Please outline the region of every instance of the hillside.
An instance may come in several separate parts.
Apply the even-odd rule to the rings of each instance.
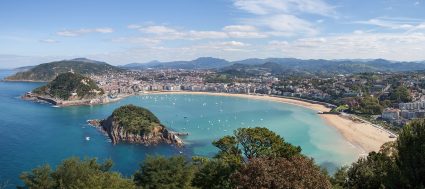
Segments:
[[[252,72],[260,73],[265,71],[279,74],[291,72],[291,74],[313,74],[322,73],[320,74],[333,73],[342,74],[349,73],[372,72],[389,72],[410,71],[425,70],[425,62],[395,62],[382,59],[349,60],[335,60],[313,59],[306,60],[293,58],[268,58],[264,59],[254,58],[230,62],[226,60],[209,57],[203,57],[190,61],[182,61],[164,62],[154,61],[146,63],[131,63],[120,67],[122,68],[134,70],[153,69],[217,69],[231,73],[244,74],[248,74]]]
[[[264,72],[268,72],[274,74],[346,74],[351,73],[374,72],[391,72],[412,71],[425,70],[425,64],[414,62],[393,62],[381,59],[359,61],[361,60],[305,60],[285,58],[270,58],[268,59],[248,59],[246,60],[233,62],[233,65],[226,67],[220,68],[219,71],[224,73],[241,75],[254,74],[259,74]]]
[[[178,138],[177,134],[171,132],[162,125],[157,117],[151,112],[147,109],[140,107],[135,106],[130,104],[122,106],[114,110],[112,114],[107,118],[103,120],[89,120],[89,123],[94,126],[101,127],[104,132],[106,132],[114,144],[121,143],[119,142],[138,143],[148,145],[153,145],[163,143],[174,144],[178,146],[184,145],[180,138]]]
[[[211,69],[220,68],[231,65],[231,63],[223,59],[214,58],[210,57],[201,57],[194,60],[188,61],[180,61],[164,62],[154,61],[146,63],[133,63],[122,66],[120,67],[127,69],[139,70],[144,69]]]
[[[16,74],[8,77],[4,80],[15,81],[50,81],[54,79],[57,75],[68,72],[72,70],[73,72],[85,75],[94,74],[103,74],[113,72],[120,72],[124,70],[113,66],[106,63],[87,59],[83,58],[78,58],[76,59],[59,61],[41,64],[34,67],[28,70],[16,73]]]
[[[64,73],[57,76],[54,80],[43,86],[37,88],[32,91],[35,95],[37,95],[49,98],[64,100],[74,100],[91,99],[103,95],[104,91],[100,88],[97,85],[94,81],[89,78],[85,77],[81,75],[68,72],[69,73]]]

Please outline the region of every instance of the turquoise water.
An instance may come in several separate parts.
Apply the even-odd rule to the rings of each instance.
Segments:
[[[55,108],[48,104],[35,103],[21,100],[19,96],[42,83],[0,82],[0,181],[8,180],[10,184],[15,185],[20,183],[18,177],[20,173],[45,163],[53,165],[70,156],[89,157],[97,157],[101,159],[111,158],[115,162],[114,169],[120,171],[126,175],[131,175],[138,167],[138,163],[148,155],[156,154],[165,155],[176,155],[181,153],[188,156],[195,155],[212,156],[216,151],[210,142],[225,135],[230,135],[236,128],[260,126],[266,127],[278,133],[291,143],[302,147],[303,153],[313,158],[320,164],[332,169],[336,166],[350,163],[356,159],[359,151],[347,142],[333,127],[329,127],[314,111],[296,106],[273,102],[232,97],[209,96],[203,95],[158,95],[136,96],[125,99],[118,102],[105,105]],[[114,145],[108,142],[107,138],[95,129],[86,124],[86,119],[99,119],[107,117],[116,108],[122,105],[130,103],[148,108],[159,117],[163,124],[176,131],[189,132],[189,136],[183,138],[187,144],[184,149],[178,149],[165,145],[150,147],[139,145],[122,144]],[[12,72],[0,71],[0,78]],[[84,139],[90,137],[89,141]]]

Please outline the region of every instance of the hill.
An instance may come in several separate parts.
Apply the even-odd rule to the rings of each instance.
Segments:
[[[151,112],[147,109],[140,107],[135,106],[130,104],[122,106],[114,110],[112,114],[107,119],[101,120],[89,120],[89,123],[94,126],[101,127],[104,132],[106,132],[114,144],[116,144],[120,142],[137,143],[148,145],[153,145],[163,143],[174,144],[178,146],[182,146],[183,142],[178,138],[177,134],[173,133],[169,131],[162,125],[157,117]]]
[[[390,61],[382,59],[353,59],[335,60],[313,59],[306,60],[293,58],[268,58],[264,59],[254,58],[230,62],[226,60],[209,57],[203,57],[190,61],[182,61],[164,62],[154,61],[146,63],[131,63],[120,67],[122,68],[134,70],[153,69],[217,69],[221,71],[226,71],[231,73],[248,74],[252,72],[260,73],[265,72],[271,72],[277,74],[279,74],[291,72],[291,74],[315,74],[319,73],[323,74],[332,73],[342,74],[349,73],[372,72],[389,72],[410,71],[425,70],[425,62],[404,62]]]
[[[30,69],[25,71],[19,72],[14,75],[8,77],[4,80],[15,81],[50,81],[60,74],[69,72],[70,71],[81,74],[86,75],[94,74],[98,75],[113,72],[120,72],[124,70],[119,68],[118,68],[103,62],[96,61],[83,58],[77,58],[77,59],[57,61],[48,63],[41,64]]]
[[[97,85],[94,81],[89,78],[83,76],[79,74],[70,73],[64,73],[57,76],[54,80],[43,86],[37,88],[32,91],[35,95],[43,96],[43,97],[56,99],[63,100],[73,100],[92,99],[100,96],[104,94],[104,91],[100,88]]]
[[[36,66],[24,66],[22,67],[15,68],[12,70],[19,72],[27,71],[35,67]]]
[[[164,62],[154,61],[146,63],[133,63],[122,66],[121,65],[122,68],[138,70],[145,69],[211,69],[220,68],[231,65],[231,63],[223,59],[214,58],[210,57],[201,57],[194,60],[188,61],[180,61]]]
[[[232,62],[233,65],[218,69],[222,72],[230,74],[246,75],[247,74],[260,74],[264,72],[275,74],[346,74],[351,73],[374,72],[391,72],[412,71],[425,70],[425,64],[416,62],[394,62],[382,59],[368,60],[324,60],[320,59],[316,60],[306,60],[287,58],[271,58],[267,59],[250,59]]]

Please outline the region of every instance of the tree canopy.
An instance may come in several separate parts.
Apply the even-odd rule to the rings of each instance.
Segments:
[[[23,172],[20,177],[26,187],[36,189],[72,188],[83,188],[92,189],[109,188],[107,189],[135,188],[132,181],[123,177],[118,173],[109,171],[112,165],[112,161],[108,160],[100,164],[94,159],[89,159],[81,160],[78,158],[71,158],[65,160],[57,166],[56,170],[52,170],[48,164],[34,169],[30,172]]]
[[[379,152],[372,152],[365,158],[361,158],[350,166],[347,170],[342,170],[338,172],[338,179],[334,175],[334,183],[345,188],[425,188],[425,120],[414,120],[402,129],[396,141],[384,144]],[[345,182],[341,182],[341,175],[346,175]]]
[[[235,183],[236,187],[241,189],[262,188],[284,189],[288,188],[301,189],[311,188],[320,189],[326,189],[332,187],[326,176],[321,171],[319,167],[315,165],[311,159],[299,156],[289,158],[284,158],[280,157],[274,158],[256,158],[252,159],[234,174],[232,176],[233,183]]]
[[[125,105],[118,108],[113,111],[112,115],[115,122],[116,120],[119,124],[121,126],[126,130],[133,133],[147,132],[148,134],[154,128],[152,127],[159,125],[160,123],[159,119],[150,111],[147,109],[130,104],[129,105]]]
[[[81,75],[68,72],[69,73],[64,73],[57,76],[54,80],[50,82],[46,85],[39,87],[33,90],[33,93],[44,95],[48,95],[52,97],[64,100],[68,100],[72,95],[72,93],[77,93],[79,99],[96,97],[94,96],[98,95],[102,95],[104,92],[92,79],[85,77]]]
[[[154,157],[148,156],[144,162],[137,171],[134,175],[134,181],[136,185],[146,189],[170,189],[191,188],[191,182],[194,175],[194,170],[190,162],[186,160],[181,156],[176,156],[168,158],[161,156]]]
[[[410,102],[412,101],[412,97],[408,88],[402,85],[400,85],[394,89],[390,95],[391,102],[392,101],[396,103],[403,103]]]
[[[301,155],[301,148],[292,145],[286,142],[283,138],[266,128],[258,127],[253,128],[240,128],[235,131],[233,136],[226,136],[212,143],[220,150],[217,157],[225,159],[229,157],[239,159],[247,158],[248,159],[264,157],[282,157],[289,158],[297,155]]]

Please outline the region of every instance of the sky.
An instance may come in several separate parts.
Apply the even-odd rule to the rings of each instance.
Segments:
[[[118,0],[74,0],[70,1],[56,0],[1,0],[0,5],[0,68],[10,68],[72,58],[83,57],[107,62],[114,65],[121,65],[134,62],[143,63],[155,60],[163,61],[190,60],[200,57],[216,57],[232,61],[251,58],[286,57],[306,59],[369,59],[380,58],[403,61],[418,61],[425,60],[425,0]]]

